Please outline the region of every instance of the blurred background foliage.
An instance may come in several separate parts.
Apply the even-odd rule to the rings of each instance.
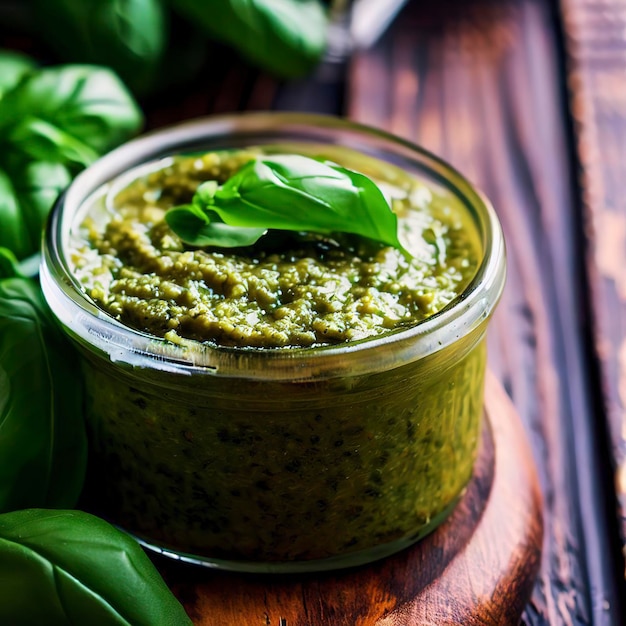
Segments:
[[[203,77],[199,70],[211,71],[211,67],[227,62],[227,54],[239,55],[255,66],[283,79],[300,77],[311,71],[323,55],[327,44],[328,16],[334,5],[343,5],[346,1],[324,2],[320,0],[0,0],[0,28],[26,38],[35,45],[37,55],[46,63],[87,63],[107,66],[113,69],[139,98],[144,98]],[[210,42],[220,42],[217,47]]]
[[[181,110],[179,118],[185,116],[185,97],[218,79],[226,66],[253,67],[281,81],[301,77],[311,72],[326,53],[332,15],[348,7],[346,0],[0,0],[0,223],[0,276],[34,275],[43,224],[56,197],[82,168],[144,128],[147,114],[159,110],[165,100]],[[154,127],[158,122],[148,119],[148,127]]]

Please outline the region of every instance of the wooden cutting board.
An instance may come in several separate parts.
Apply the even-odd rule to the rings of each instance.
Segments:
[[[517,623],[528,599],[539,567],[543,534],[541,498],[533,459],[523,428],[512,404],[494,377],[488,375],[486,387],[486,418],[481,447],[472,481],[450,518],[433,533],[411,548],[377,563],[349,570],[305,575],[245,575],[214,571],[160,559],[155,562],[196,625],[203,626],[404,626],[444,624],[508,625]]]

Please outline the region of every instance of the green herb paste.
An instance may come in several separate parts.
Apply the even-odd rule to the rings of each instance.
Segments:
[[[240,563],[244,569],[272,569],[272,564],[313,563],[311,569],[361,563],[405,547],[434,527],[449,510],[470,479],[480,432],[486,320],[478,329],[425,358],[386,371],[315,379],[307,382],[212,375],[175,375],[162,368],[134,368],[87,353],[85,363],[91,443],[91,478],[89,490],[101,514],[152,543],[186,554]],[[475,228],[458,199],[404,176],[388,175],[369,166],[399,217],[401,239],[413,258],[375,242],[344,235],[328,237],[272,232],[249,249],[187,249],[162,220],[167,207],[190,200],[200,180],[229,178],[252,154],[239,152],[176,157],[168,166],[116,193],[113,211],[105,209],[104,190],[92,197],[78,221],[71,256],[76,276],[95,303],[129,326],[180,343],[196,340],[219,346],[280,350],[298,347],[308,349],[377,336],[414,325],[454,301],[472,279],[482,255]]]
[[[406,547],[439,524],[471,478],[480,432],[486,347],[480,338],[484,328],[458,345],[423,361],[380,374],[309,383],[279,383],[192,376],[174,383],[165,375],[148,379],[142,372],[118,371],[91,365],[86,369],[88,411],[91,419],[93,480],[90,489],[97,512],[144,539],[183,553],[227,560],[263,564],[307,562],[340,557],[344,566],[370,560]]]
[[[104,220],[96,205],[85,221],[73,256],[74,270],[90,297],[103,309],[130,327],[177,342],[184,338],[224,346],[255,347],[306,347],[360,340],[414,324],[442,309],[461,293],[476,272],[480,254],[475,235],[452,198],[440,195],[412,179],[405,179],[401,186],[384,186],[399,221],[399,235],[414,257],[407,259],[399,250],[364,238],[338,233],[330,237],[273,230],[252,247],[235,249],[195,249],[185,246],[164,222],[164,214],[171,205],[189,203],[198,183],[207,180],[224,181],[255,155],[239,152],[175,158],[170,165],[132,184],[115,197],[115,211]]]

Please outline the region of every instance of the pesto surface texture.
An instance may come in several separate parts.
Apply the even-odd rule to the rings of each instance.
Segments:
[[[367,338],[417,323],[443,308],[462,292],[475,273],[481,256],[474,230],[453,197],[439,193],[408,177],[392,184],[377,179],[399,220],[399,236],[413,258],[394,248],[365,238],[339,233],[328,236],[272,230],[253,246],[233,249],[215,248],[200,249],[187,246],[171,231],[163,217],[170,207],[189,202],[200,182],[212,180],[222,183],[258,154],[251,150],[173,157],[158,170],[132,181],[114,195],[114,201],[105,203],[104,192],[91,198],[93,204],[75,235],[71,257],[74,271],[86,292],[97,305],[128,326],[176,342],[195,340],[221,346],[276,348],[328,345]]]

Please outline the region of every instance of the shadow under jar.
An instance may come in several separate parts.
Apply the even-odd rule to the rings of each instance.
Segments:
[[[97,512],[130,533],[151,549],[199,564],[240,571],[275,572],[315,571],[358,565],[392,554],[431,532],[449,514],[471,477],[481,429],[486,326],[504,285],[505,255],[501,229],[492,208],[459,173],[431,154],[388,134],[334,118],[295,114],[250,114],[199,120],[147,135],[115,150],[79,175],[55,208],[46,235],[41,273],[42,288],[53,313],[81,351],[87,396],[86,413],[90,439],[90,476],[84,491]],[[71,261],[72,241],[95,195],[124,173],[170,155],[246,148],[260,145],[265,151],[323,155],[390,186],[417,179],[458,207],[476,242],[478,257],[476,272],[460,294],[434,315],[413,324],[368,338],[324,346],[269,348],[224,347],[193,341],[176,343],[127,326],[94,304],[76,275]]]

